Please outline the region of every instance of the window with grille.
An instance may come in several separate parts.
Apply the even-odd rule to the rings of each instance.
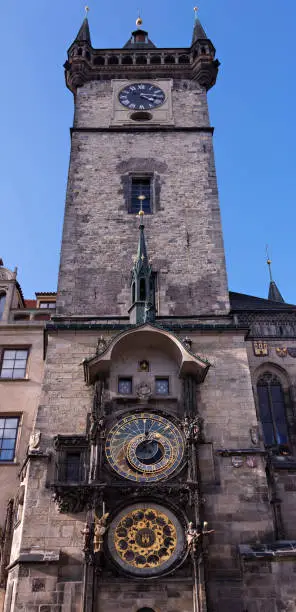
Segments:
[[[259,414],[262,425],[264,440],[266,446],[287,446],[289,442],[284,395],[281,383],[275,375],[267,372],[258,380],[257,389],[259,408]]]
[[[19,417],[2,417],[0,420],[0,462],[9,462],[14,460],[15,456],[15,450],[18,430],[19,422]]]
[[[28,350],[18,349],[4,349],[2,361],[1,365],[0,378],[15,379],[21,379],[25,378],[26,374],[27,361],[28,357]]]
[[[142,208],[145,214],[152,214],[152,177],[131,177],[131,197],[130,201],[129,212],[133,214],[136,214],[140,211],[142,203]]]

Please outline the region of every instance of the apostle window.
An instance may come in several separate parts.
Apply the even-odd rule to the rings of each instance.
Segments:
[[[284,394],[280,380],[273,373],[267,372],[258,380],[257,389],[259,408],[259,414],[262,425],[265,446],[270,447],[275,446],[287,448],[289,442],[285,407]]]
[[[129,212],[133,214],[137,214],[140,210],[141,206],[145,214],[152,214],[152,177],[147,176],[142,177],[138,176],[132,176],[131,179],[131,190]]]
[[[18,430],[19,422],[19,417],[5,417],[0,419],[0,462],[12,462],[15,457],[15,450]]]
[[[131,395],[132,393],[132,378],[119,378],[118,381],[118,393],[122,395]]]
[[[0,373],[0,378],[5,379],[24,379],[26,375],[27,362],[28,356],[28,350],[16,349],[4,349],[3,354]]]
[[[168,395],[169,395],[169,378],[163,378],[165,377],[161,378],[156,378],[155,383],[155,393],[158,395],[163,395],[161,396]]]

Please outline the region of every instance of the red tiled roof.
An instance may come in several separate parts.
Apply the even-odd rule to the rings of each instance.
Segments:
[[[29,309],[35,309],[37,306],[37,300],[29,299],[25,299],[25,307]]]

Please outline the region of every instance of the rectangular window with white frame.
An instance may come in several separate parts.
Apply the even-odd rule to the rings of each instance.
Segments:
[[[2,353],[2,357],[0,373],[0,379],[22,379],[26,378],[27,365],[29,350],[27,349],[14,349],[10,348],[8,349],[3,349]]]

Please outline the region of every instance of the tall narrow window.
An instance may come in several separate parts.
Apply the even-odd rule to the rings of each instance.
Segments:
[[[267,372],[258,380],[257,388],[259,407],[259,416],[262,424],[265,446],[287,446],[289,442],[285,406],[283,390],[279,379],[271,373]]]
[[[65,469],[65,478],[66,482],[79,482],[81,479],[81,454],[74,452],[67,453]]]
[[[25,378],[28,355],[28,350],[8,349],[3,351],[3,357],[0,374],[0,378],[19,379]]]
[[[4,311],[6,296],[6,294],[5,293],[1,293],[0,296],[0,320],[2,319]]]
[[[144,278],[143,278],[141,279],[140,280],[140,301],[145,301],[146,299],[146,282]]]
[[[18,417],[9,418],[11,417],[0,418],[0,462],[9,462],[14,460],[15,456],[15,451],[19,421]]]
[[[142,207],[145,214],[152,214],[152,199],[151,195],[152,191],[152,177],[132,177],[131,182],[131,199],[130,203],[129,212],[133,214],[137,214],[141,207],[142,202]],[[145,199],[139,199],[141,195]]]

